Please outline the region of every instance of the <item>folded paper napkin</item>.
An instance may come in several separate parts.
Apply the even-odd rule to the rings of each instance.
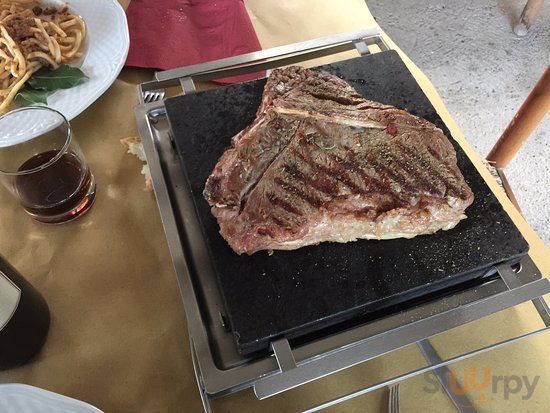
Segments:
[[[159,69],[163,70],[176,68],[261,50],[261,46],[256,35],[245,6],[242,0],[132,0],[126,10],[130,35],[130,48],[126,64],[128,66]],[[262,77],[261,72],[222,80],[222,83],[235,83]]]

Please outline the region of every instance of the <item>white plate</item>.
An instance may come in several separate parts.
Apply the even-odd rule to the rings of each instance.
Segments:
[[[102,413],[100,410],[84,402],[41,389],[36,387],[20,384],[5,384],[0,386],[0,412],[5,413]]]
[[[79,15],[83,18],[87,26],[87,39],[84,45],[84,56],[81,62],[67,64],[78,66],[90,78],[81,85],[68,89],[57,91],[48,97],[48,105],[62,113],[69,121],[81,113],[104,93],[115,80],[123,67],[129,50],[129,32],[125,13],[117,0],[43,0],[44,4],[60,5],[67,4],[71,13]]]

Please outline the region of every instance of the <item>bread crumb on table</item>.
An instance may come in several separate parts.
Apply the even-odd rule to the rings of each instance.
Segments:
[[[144,164],[141,171],[145,178],[145,184],[144,191],[148,192],[153,191],[152,179],[148,164],[147,164],[145,155],[141,140],[139,137],[128,137],[120,140],[121,144],[126,148],[127,152],[136,156],[141,160]]]

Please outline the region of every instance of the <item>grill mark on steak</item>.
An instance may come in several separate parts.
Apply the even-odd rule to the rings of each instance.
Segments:
[[[376,176],[370,176],[360,169],[358,165],[343,159],[334,154],[327,155],[344,168],[352,169],[345,172],[349,174],[354,173],[361,179],[366,188],[359,188],[352,194],[361,195],[363,198],[368,197],[373,197],[379,200],[383,187]],[[307,192],[299,188],[292,185],[287,181],[279,178],[275,178],[275,182],[284,189],[296,196],[297,198],[307,202],[310,207],[318,208],[341,195],[341,192],[336,193],[332,191],[328,194],[325,187],[320,187],[326,192],[318,191],[325,195],[332,195],[330,199],[324,200],[314,196],[315,192],[311,191]],[[385,211],[402,206],[406,204],[406,199],[398,194],[392,193],[390,199],[381,204],[370,207],[357,213],[360,215],[367,213],[371,209],[377,212]],[[290,179],[299,177],[300,182],[310,189],[312,187],[319,191],[315,186],[316,180],[296,170],[295,166],[286,164],[282,169],[290,171]]]
[[[452,174],[452,175],[458,183],[461,179],[461,174],[458,168],[451,168],[447,166],[449,165],[445,165],[446,168],[448,173]],[[443,158],[441,153],[437,151],[433,148],[431,146],[427,146],[427,149],[430,154],[438,161],[443,162]]]
[[[275,193],[272,192],[267,194],[267,198],[271,203],[273,205],[281,208],[287,212],[292,214],[294,215],[301,216],[302,212],[297,208],[291,204],[287,201],[277,196]]]
[[[422,151],[409,151],[401,142],[398,147],[403,155],[407,158],[409,162],[413,162],[418,161],[418,157],[423,158],[419,162],[422,164],[423,168],[417,168],[416,172],[419,179],[423,179],[428,182],[433,182],[434,187],[437,183],[437,194],[444,197],[450,185],[454,185],[454,182],[448,179],[435,168],[433,166],[436,159],[431,153]],[[444,165],[439,168],[444,168],[449,171]],[[414,155],[416,152],[418,156]]]
[[[285,227],[289,224],[287,222],[280,219],[277,216],[271,215],[270,218],[274,224],[275,223],[277,226],[281,227]],[[273,233],[274,232],[270,231],[270,235],[273,235]]]
[[[391,168],[394,166],[390,160],[386,158],[382,158],[380,151],[373,151],[366,155],[367,162],[373,165],[376,171],[381,178],[381,181],[383,188],[382,192],[393,193],[399,193],[395,190],[397,189],[408,194],[412,194],[418,191],[418,186],[413,182],[409,181],[402,171]]]
[[[386,192],[391,192],[391,183],[395,186],[403,186],[411,192],[418,190],[418,185],[411,181],[406,174],[406,168],[396,160],[391,160],[402,167],[392,175],[392,182],[388,183],[374,175],[369,175],[364,171],[360,169],[360,163],[355,157],[353,152],[345,149],[341,149],[342,156],[337,156],[338,148],[325,149],[318,145],[313,146],[313,138],[309,142],[305,139],[307,152],[310,157],[306,157],[302,152],[296,151],[295,155],[301,162],[309,167],[314,174],[319,173],[323,174],[324,182],[328,179],[333,183],[329,185],[319,185],[318,179],[306,175],[293,166],[285,164],[282,169],[288,169],[294,177],[300,179],[305,185],[311,185],[316,189],[326,194],[334,196],[343,195],[338,189],[338,183],[350,190],[352,194],[365,196],[375,190],[381,193]],[[399,193],[392,193],[394,200],[392,205],[405,205],[405,200]],[[426,182],[422,187],[428,192],[437,192],[430,183]],[[383,163],[378,162],[379,169],[384,176],[383,170],[387,169]],[[349,152],[353,157],[354,161],[343,159]],[[329,165],[325,165],[324,159],[328,160]],[[356,184],[354,179],[359,182],[363,185]],[[381,158],[378,154],[373,159]],[[315,155],[320,155],[314,160]]]
[[[274,180],[275,183],[285,191],[291,194],[308,203],[311,207],[315,208],[319,208],[325,203],[321,198],[317,197],[312,194],[308,193],[304,190],[277,176]]]
[[[422,189],[428,194],[441,197],[444,195],[445,183],[437,179],[433,180],[428,171],[413,167],[410,166],[414,164],[411,158],[403,151],[403,147],[398,141],[392,146],[396,149],[392,151],[394,161],[402,175],[413,187],[416,185],[418,189]],[[440,185],[436,184],[439,182]]]
[[[380,179],[380,177],[376,171],[372,174],[367,174],[365,170],[361,169],[360,163],[352,152],[350,155],[345,153],[341,155],[351,158],[349,160],[335,154],[328,154],[328,157],[334,160],[342,169],[342,171],[350,176],[357,177],[363,186],[362,187],[358,186],[358,189],[354,191],[355,194],[364,195],[368,195],[374,192],[386,192],[389,187],[387,183]],[[394,194],[399,198],[401,197],[397,194]]]
[[[360,162],[357,158],[356,153],[349,151],[347,154],[347,159],[343,160],[342,165],[351,170],[355,172],[364,179],[365,182],[368,182],[369,187],[368,191],[386,192],[389,188],[389,185],[378,175],[376,175],[376,171],[372,174],[367,173],[366,169],[363,169]],[[397,194],[394,194],[399,198],[401,197]]]
[[[323,177],[327,179],[320,179],[320,176],[314,177],[310,177],[303,173],[296,164],[292,163],[285,163],[283,167],[286,171],[292,178],[296,178],[302,182],[306,185],[309,185],[321,193],[331,196],[331,197],[337,195],[338,191],[335,184],[327,181],[331,181],[331,177]],[[308,163],[304,161],[304,163],[308,166],[315,172]],[[297,157],[301,158],[301,154],[298,154]]]
[[[287,175],[291,179],[296,179],[303,183],[307,186],[310,186],[318,191],[319,193],[327,195],[330,197],[335,196],[337,192],[334,191],[334,186],[330,185],[321,184],[320,180],[313,179],[307,176],[300,170],[296,164],[290,163],[285,163],[283,167]]]
[[[352,193],[357,194],[365,193],[365,191],[354,183],[348,176],[344,168],[335,161],[331,166],[325,165],[320,162],[320,159],[314,160],[305,156],[301,153],[297,151],[296,154],[300,159],[303,162],[309,166],[312,170],[321,172],[324,176],[334,182],[332,192],[333,195],[338,195],[340,192],[338,188],[338,183],[339,183],[351,190]]]
[[[367,187],[364,194],[379,197],[379,194],[388,194],[389,184],[384,182],[379,175],[368,175],[361,167],[359,162],[355,161],[355,154],[350,151],[348,155],[351,161],[346,160],[342,160],[342,165],[354,172],[362,178]],[[389,204],[391,204],[392,208],[397,208],[407,204],[407,198],[400,193],[392,192],[391,195],[392,200]],[[375,205],[374,208],[377,211],[389,209],[388,204],[384,204],[384,206],[380,207]]]
[[[430,155],[436,159],[437,161],[441,161],[442,159],[441,154],[433,148],[430,146],[429,146],[426,148]]]
[[[436,164],[433,161],[435,158],[423,155],[416,147],[406,147],[401,144],[401,150],[421,165],[424,170],[428,171],[433,178],[438,180],[446,187],[446,191],[443,196],[449,195],[461,198],[465,195],[465,192],[461,191],[457,184],[454,174],[450,173],[446,165]],[[440,172],[440,169],[444,169],[447,174],[443,176]]]

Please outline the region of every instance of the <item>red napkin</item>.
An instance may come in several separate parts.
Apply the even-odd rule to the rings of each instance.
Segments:
[[[261,50],[261,46],[256,35],[244,4],[242,0],[132,0],[126,11],[130,35],[130,47],[125,66],[152,68],[166,70]],[[235,83],[258,78],[264,76],[261,72],[220,80],[220,83]]]

